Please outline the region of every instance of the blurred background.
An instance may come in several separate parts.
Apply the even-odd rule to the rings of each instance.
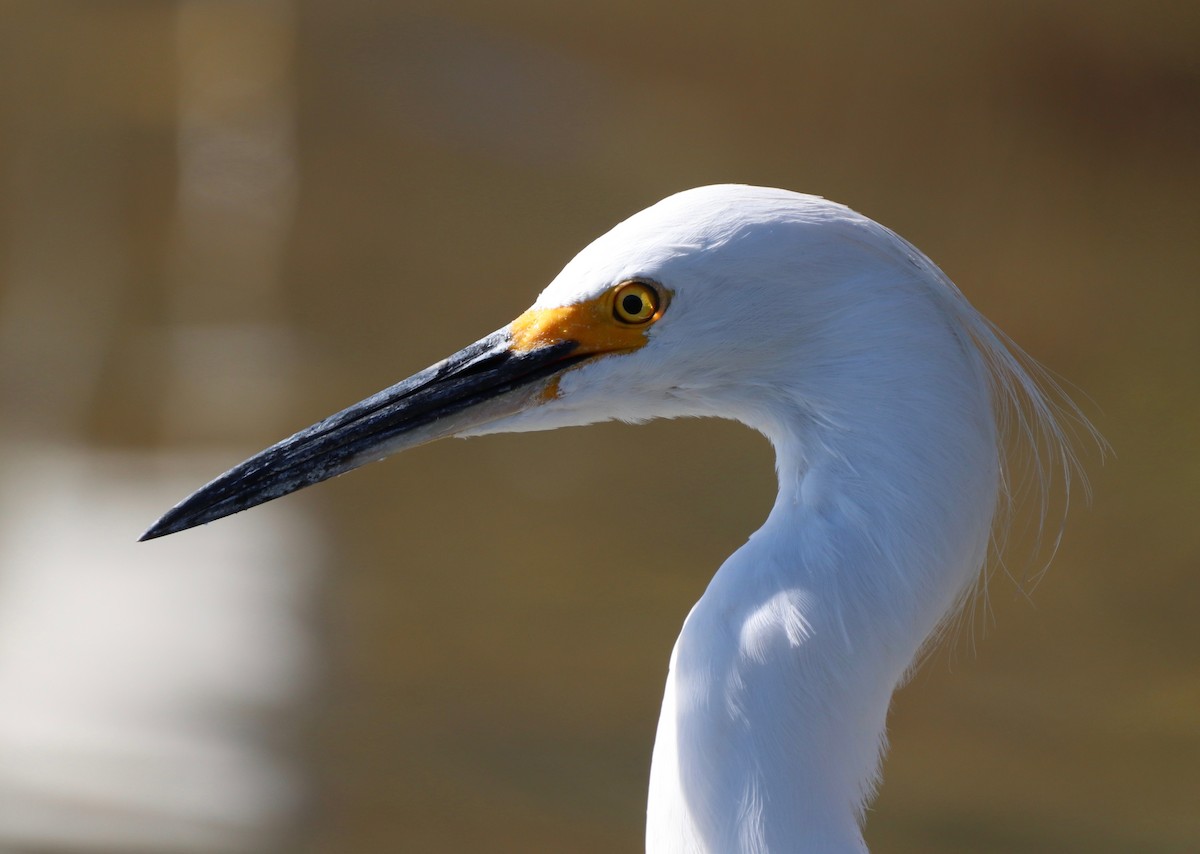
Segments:
[[[627,852],[640,849],[650,752],[669,652],[681,622],[716,567],[764,519],[775,489],[767,442],[736,424],[658,423],[440,443],[208,528],[138,546],[133,541],[163,509],[249,453],[436,360],[514,318],[579,248],[624,217],[681,188],[733,180],[827,195],[882,221],[922,247],[990,318],[1067,381],[1117,452],[1105,464],[1084,448],[1095,503],[1074,505],[1056,564],[1032,593],[1000,574],[991,585],[990,614],[932,658],[894,701],[884,785],[868,816],[867,838],[876,852],[1188,852],[1200,850],[1200,501],[1200,14],[1192,3],[1048,1],[1036,4],[676,3],[397,2],[286,0],[3,0],[0,16],[0,851]],[[607,532],[627,511],[650,514],[660,535],[635,547]],[[615,464],[636,431],[654,476]]]

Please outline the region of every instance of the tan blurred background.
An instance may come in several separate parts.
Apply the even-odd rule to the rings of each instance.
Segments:
[[[893,227],[931,255],[987,315],[1071,384],[1118,456],[1084,455],[1096,500],[1074,506],[1056,564],[1029,599],[1003,576],[991,586],[991,618],[932,659],[895,700],[884,786],[868,817],[867,838],[876,852],[1188,852],[1200,850],[1200,371],[1200,14],[1191,2],[841,3],[488,2],[8,0],[0,5],[0,851],[632,851],[640,848],[650,751],[669,651],[680,623],[715,568],[762,520],[774,494],[770,450],[758,436],[729,423],[657,423],[442,443],[207,528],[138,547],[132,541],[170,502],[251,452],[434,361],[513,318],[581,246],[622,218],[676,190],[724,180],[775,185],[836,198]],[[617,465],[630,441],[658,462],[650,472]],[[625,540],[629,516],[649,519],[653,540]]]

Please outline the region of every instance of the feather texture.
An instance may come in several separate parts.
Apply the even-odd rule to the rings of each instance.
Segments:
[[[580,253],[539,297],[537,307],[568,305],[593,298],[617,282],[636,277],[655,280],[673,293],[670,308],[639,351],[582,364],[561,377],[558,399],[478,431],[541,429],[615,418],[636,422],[655,417],[712,416],[736,419],[765,434],[776,448],[779,494],[766,524],[721,567],[686,621],[672,657],[652,763],[647,832],[650,852],[864,852],[860,821],[879,779],[888,704],[922,648],[959,607],[982,574],[994,525],[1010,492],[1005,435],[1012,432],[1028,450],[1042,519],[1049,485],[1056,472],[1067,486],[1075,465],[1065,421],[1091,427],[1055,384],[975,309],[927,257],[893,232],[847,208],[812,196],[746,186],[715,186],[679,193],[623,222]]]

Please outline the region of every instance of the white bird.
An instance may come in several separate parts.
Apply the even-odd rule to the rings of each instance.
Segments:
[[[978,312],[926,256],[887,228],[843,206],[816,197],[775,189],[723,184],[679,193],[629,218],[580,252],[517,320],[447,359],[279,443],[229,471],[168,512],[143,538],[162,536],[239,511],[432,439],[661,417],[710,416],[735,419],[765,434],[776,450],[779,493],[766,523],[721,566],[686,620],[673,651],[653,754],[646,835],[648,852],[863,852],[863,812],[878,783],[889,701],[921,650],[979,581],[1005,487],[1004,431],[1010,421],[1033,451],[1042,487],[1056,464],[1068,482],[1074,462],[1061,419],[1064,414],[1091,428],[1055,385]]]

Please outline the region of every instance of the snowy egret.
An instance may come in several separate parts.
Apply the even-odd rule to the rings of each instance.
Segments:
[[[923,646],[966,597],[981,573],[1005,489],[1004,431],[1011,424],[1031,447],[1042,487],[1057,465],[1068,482],[1074,462],[1061,417],[1083,417],[920,251],[888,229],[836,203],[781,190],[725,184],[674,194],[616,226],[577,255],[519,318],[447,359],[272,446],[227,472],[166,513],[143,537],[160,537],[255,506],[397,451],[443,437],[547,429],[614,419],[709,416],[735,419],[765,434],[776,450],[779,493],[766,522],[720,569],[686,619],[671,659],[652,761],[646,843],[651,852],[864,852],[860,826],[879,776],[888,702]]]

